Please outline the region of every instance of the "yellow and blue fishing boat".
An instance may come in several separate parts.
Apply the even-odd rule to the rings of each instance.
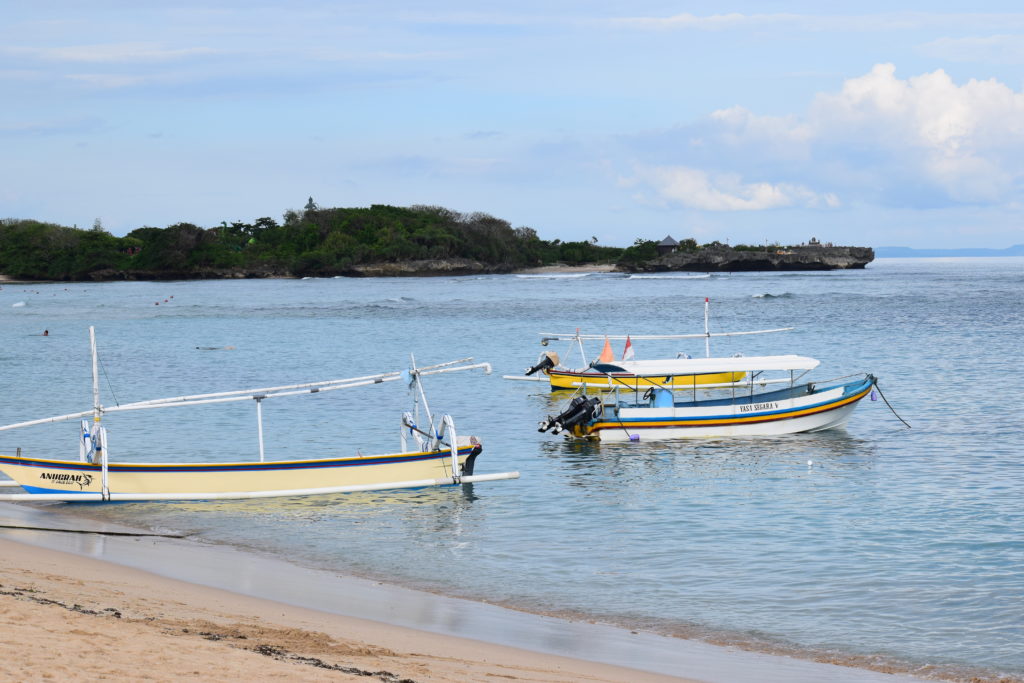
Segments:
[[[676,358],[648,360],[635,360],[632,341],[648,341],[663,342],[667,340],[704,339],[705,355],[711,358],[710,341],[712,337],[727,337],[789,331],[792,327],[738,332],[709,332],[709,298],[704,299],[704,332],[691,334],[633,335],[612,335],[580,334],[579,329],[573,334],[541,333],[541,346],[547,346],[552,342],[565,341],[570,343],[568,355],[578,352],[584,366],[575,369],[563,365],[555,351],[543,352],[536,364],[526,370],[524,376],[504,376],[514,380],[535,379],[536,372],[547,376],[552,391],[579,389],[583,387],[591,389],[613,389],[623,391],[645,391],[651,388],[681,389],[697,385],[713,385],[738,382],[745,378],[744,371],[724,371],[694,372],[688,355],[680,353]],[[605,340],[603,348],[597,359],[589,360],[583,343]],[[614,360],[611,341],[624,341],[621,361]]]
[[[674,389],[690,387],[694,385],[710,385],[742,381],[744,372],[715,372],[690,374],[684,359],[665,359],[661,360],[640,360],[592,363],[586,370],[572,370],[553,366],[542,370],[548,376],[552,391],[575,389],[580,387],[643,391],[655,387]]]
[[[149,400],[108,407],[100,404],[95,335],[90,327],[93,365],[93,409],[81,412],[2,426],[0,431],[91,417],[81,421],[78,460],[24,457],[19,450],[13,455],[0,455],[0,470],[13,481],[0,483],[17,491],[0,495],[0,500],[106,501],[200,500],[278,497],[448,485],[516,478],[519,473],[474,474],[475,463],[483,447],[475,436],[458,436],[451,415],[434,416],[430,411],[422,384],[423,376],[480,368],[490,373],[489,363],[472,363],[470,358],[420,368],[414,362],[408,371],[279,386]],[[262,402],[269,399],[387,383],[400,380],[407,381],[414,396],[415,410],[402,414],[401,451],[394,453],[326,458],[266,461],[263,453]],[[100,420],[105,413],[223,403],[254,400],[257,413],[259,460],[219,462],[110,462],[106,428]]]
[[[805,374],[820,364],[816,359],[794,355],[776,356],[692,359],[681,361],[681,368],[696,377],[706,373],[745,373],[746,381],[711,385],[692,383],[689,389],[650,387],[642,396],[631,389],[624,392],[615,390],[589,395],[584,387],[557,416],[551,416],[541,423],[539,429],[572,437],[606,441],[631,441],[688,438],[763,436],[820,431],[843,426],[858,402],[870,394],[877,380],[869,373],[855,380],[820,386],[812,382],[797,383]],[[788,373],[788,377],[773,377],[772,371]]]

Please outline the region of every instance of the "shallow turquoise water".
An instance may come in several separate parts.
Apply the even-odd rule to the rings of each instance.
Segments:
[[[84,409],[90,404],[87,326],[96,325],[103,362],[105,402],[121,401],[363,374],[405,367],[410,350],[422,365],[471,355],[494,364],[495,373],[426,378],[433,409],[454,413],[460,433],[479,435],[486,446],[477,471],[520,470],[522,479],[457,489],[393,492],[293,500],[76,507],[79,513],[120,522],[194,532],[201,537],[289,557],[297,562],[526,609],[788,652],[828,653],[859,663],[878,663],[949,676],[1024,674],[1024,474],[1019,361],[1024,324],[1024,259],[884,259],[859,272],[645,277],[530,277],[9,285],[0,288],[0,369],[13,400],[0,404],[0,424]],[[905,429],[881,402],[863,402],[844,430],[779,438],[609,445],[572,443],[536,431],[536,423],[553,405],[544,385],[504,381],[499,375],[520,373],[540,353],[537,332],[684,333],[702,330],[704,296],[712,300],[712,327],[721,331],[796,326],[791,333],[714,340],[715,354],[801,353],[821,359],[817,380],[870,370],[911,429]],[[405,391],[394,384],[263,404],[269,458],[396,450]],[[251,404],[107,416],[113,458],[147,460],[256,457],[255,414]],[[46,456],[76,453],[76,427],[70,423],[0,434],[0,448]],[[703,352],[703,341],[635,344],[638,359]],[[204,351],[200,346],[234,346],[234,350]]]

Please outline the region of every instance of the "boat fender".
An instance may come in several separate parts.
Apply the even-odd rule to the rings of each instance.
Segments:
[[[551,351],[542,353],[537,364],[525,370],[525,375],[529,376],[539,371],[547,370],[558,365],[559,359],[557,353]]]

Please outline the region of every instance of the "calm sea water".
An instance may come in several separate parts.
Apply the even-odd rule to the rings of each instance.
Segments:
[[[492,363],[496,371],[426,378],[433,409],[455,414],[460,434],[477,434],[486,445],[477,472],[520,470],[522,479],[455,489],[392,492],[286,500],[72,507],[76,513],[118,522],[191,532],[204,539],[291,558],[298,563],[531,610],[752,647],[958,678],[1024,674],[1024,427],[1019,400],[1024,385],[1019,362],[1024,334],[1024,259],[881,259],[860,272],[578,277],[497,276],[429,279],[335,279],[3,286],[0,290],[0,367],[9,400],[0,403],[0,424],[86,409],[91,401],[87,326],[98,328],[105,403],[373,373],[406,367],[410,351],[421,365],[469,356]],[[609,445],[573,443],[536,431],[536,422],[555,407],[545,385],[502,380],[500,375],[521,373],[541,352],[537,332],[664,334],[702,331],[704,296],[712,301],[712,328],[722,331],[794,326],[793,332],[714,340],[715,355],[797,353],[821,359],[817,380],[870,371],[911,429],[906,429],[881,402],[862,402],[844,430],[776,438]],[[404,388],[394,383],[263,404],[268,458],[397,451],[400,413],[409,403]],[[256,458],[255,408],[247,403],[107,416],[112,458],[148,460]],[[76,455],[76,425],[69,423],[0,434],[0,448],[38,455]],[[703,353],[703,341],[634,343],[638,359]]]

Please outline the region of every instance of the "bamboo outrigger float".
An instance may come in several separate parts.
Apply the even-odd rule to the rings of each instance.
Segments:
[[[112,407],[100,404],[95,333],[90,327],[93,380],[93,408],[88,411],[28,421],[0,427],[2,431],[43,424],[81,419],[78,460],[32,458],[15,455],[0,455],[0,470],[14,481],[1,483],[7,487],[20,486],[21,492],[0,494],[0,501],[141,501],[235,499],[309,495],[450,485],[518,478],[518,472],[474,474],[475,462],[483,447],[475,436],[459,436],[449,414],[436,418],[430,411],[422,384],[423,376],[474,369],[492,370],[487,363],[472,363],[472,358],[418,368],[413,358],[411,370],[332,380],[141,401]],[[261,403],[266,399],[319,393],[401,380],[406,380],[414,393],[415,411],[402,414],[400,453],[329,458],[267,461],[264,456]],[[106,428],[101,421],[105,413],[235,402],[256,401],[259,460],[205,463],[173,462],[111,462]]]

